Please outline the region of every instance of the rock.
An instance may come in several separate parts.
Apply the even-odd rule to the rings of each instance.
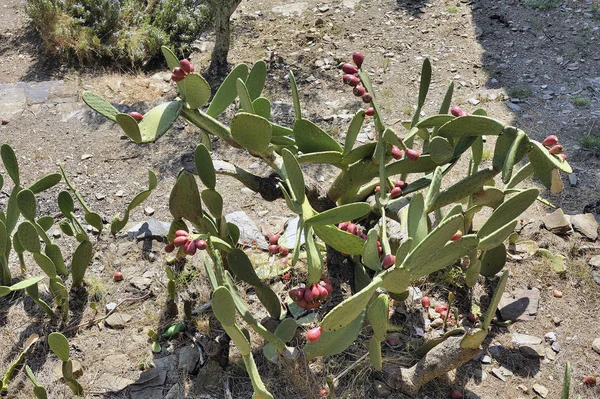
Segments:
[[[129,391],[131,399],[163,399],[163,390],[167,375],[167,371],[156,368],[150,368],[140,374],[139,378],[130,387]]]
[[[308,8],[308,1],[296,1],[288,4],[284,4],[276,6],[271,9],[272,12],[281,14],[285,16],[294,16],[292,15],[301,16]]]
[[[438,318],[434,320],[430,323],[431,328],[438,328],[443,326],[444,322],[442,318]]]
[[[542,220],[547,230],[555,234],[568,234],[571,230],[571,226],[565,216],[563,210],[559,208],[556,211],[546,215]]]
[[[179,383],[173,385],[164,398],[165,399],[179,399],[185,396],[184,395],[183,389]]]
[[[503,366],[502,366],[498,368],[492,368],[491,373],[498,378],[503,381],[506,381],[507,377],[513,376],[513,372],[509,370]]]
[[[511,102],[507,102],[506,105],[508,109],[514,112],[517,112],[521,110],[521,109],[520,105]]]
[[[505,382],[506,380],[506,378],[498,368],[492,368],[491,373],[495,376],[501,380]]]
[[[93,157],[93,155],[88,153],[86,153],[81,155],[81,160],[85,160]]]
[[[375,381],[374,386],[377,398],[385,398],[389,397],[392,393],[391,389],[385,384],[379,381]]]
[[[71,359],[73,368],[72,370],[73,376],[76,379],[80,378],[83,374],[83,368],[80,362],[74,359]],[[58,362],[52,369],[55,380],[62,380],[63,378],[62,367],[62,362]]]
[[[578,182],[578,179],[576,174],[574,173],[572,173],[568,175],[569,181],[571,186],[573,187],[577,186]]]
[[[481,363],[484,364],[491,364],[492,360],[493,359],[489,356],[488,355],[484,355],[481,360]]]
[[[532,388],[535,393],[536,393],[543,398],[546,398],[548,395],[549,391],[545,386],[538,384],[534,384]]]
[[[141,291],[147,290],[152,282],[152,279],[145,277],[141,276],[137,276],[129,280],[130,285]]]
[[[103,374],[97,379],[95,381],[94,385],[95,389],[110,391],[121,391],[134,382],[133,380],[128,379],[120,377],[115,375],[109,374]]]
[[[170,223],[162,222],[152,218],[144,222],[139,223],[127,231],[128,237],[132,239],[159,238],[166,238],[168,234],[170,227]]]
[[[496,345],[491,345],[488,349],[492,357],[497,358],[501,357],[502,353],[504,352],[504,348],[503,346],[499,344],[494,344]]]
[[[545,356],[545,350],[546,348],[541,344],[538,345],[527,345],[521,346],[520,345],[519,350],[521,354],[522,355],[527,358],[534,359],[541,358]]]
[[[563,295],[562,291],[558,290],[555,289],[553,292],[553,296],[557,298],[562,298],[563,296]]]
[[[551,346],[552,350],[557,353],[560,352],[561,347],[559,343],[557,342],[553,342]]]
[[[592,348],[596,353],[600,354],[600,337],[596,338],[595,338],[592,344]]]
[[[104,321],[107,326],[114,329],[123,329],[126,323],[132,319],[132,316],[128,314],[120,312],[116,312],[108,316]]]
[[[555,342],[557,340],[556,333],[554,332],[550,332],[546,334],[545,334],[544,338],[546,341]]]
[[[588,264],[594,269],[600,270],[600,255],[594,255],[588,262]]]
[[[587,238],[594,241],[598,238],[598,229],[599,225],[592,213],[588,213],[584,214],[580,214],[571,216],[570,221],[574,229],[579,232]]]
[[[593,271],[592,273],[592,277],[595,282],[599,285],[600,285],[600,272],[596,271]]]
[[[177,370],[178,366],[178,361],[177,354],[173,354],[160,358],[155,358],[153,361],[156,368],[159,369],[167,371],[167,372]]]
[[[263,236],[255,222],[243,211],[237,211],[226,215],[225,217],[226,221],[234,224],[240,229],[240,237],[237,243],[249,247],[257,247],[266,251],[269,245],[264,236]]]
[[[519,384],[518,386],[518,390],[519,388],[524,393],[528,393],[529,390],[527,386],[523,384]]]
[[[151,216],[155,213],[155,209],[149,206],[148,206],[144,208],[144,214],[147,216]]]
[[[54,229],[52,232],[53,237],[56,238],[60,238],[62,234],[61,230],[59,229]]]
[[[279,241],[279,244],[287,247],[291,250],[295,248],[296,242],[296,237],[297,227],[299,220],[299,216],[289,220],[282,235]],[[300,240],[300,245],[304,245],[304,236],[303,234]]]
[[[480,381],[482,382],[486,380],[488,376],[488,373],[481,368],[476,368],[471,370],[472,375],[476,381]]]
[[[551,349],[553,348],[546,348],[545,352],[545,356],[548,360],[553,361],[556,359],[556,353]]]
[[[124,191],[122,190],[117,191],[114,195],[115,195],[115,196],[120,198],[124,196]]]
[[[222,382],[223,380],[223,370],[216,361],[210,360],[199,371],[197,377],[192,380],[192,386],[190,390],[189,395],[193,397],[199,397],[204,394],[218,392],[222,392],[223,386]]]
[[[553,322],[555,326],[559,326],[561,324],[562,320],[558,317],[557,318],[556,316],[552,318],[552,322]]]
[[[199,348],[195,346],[185,346],[180,350],[179,354],[178,369],[188,374],[193,374],[197,367],[200,359]]]
[[[517,320],[528,321],[535,320],[535,316],[539,305],[540,295],[540,291],[536,288],[529,290],[524,289],[511,294],[506,292],[503,294],[499,304],[499,310],[503,320]]]
[[[534,336],[518,333],[513,333],[511,337],[511,340],[513,344],[518,345],[536,345],[542,343],[542,339]]]

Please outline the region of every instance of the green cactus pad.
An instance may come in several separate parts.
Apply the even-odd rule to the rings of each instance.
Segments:
[[[492,208],[496,208],[503,203],[505,196],[503,191],[494,187],[484,186],[481,190],[472,194],[472,200],[473,205],[483,206],[487,206]]]
[[[9,176],[16,186],[20,186],[19,168],[16,156],[11,146],[7,144],[3,144],[0,148],[0,156],[4,165]]]
[[[354,319],[349,321],[345,327],[332,332],[323,331],[319,340],[314,343],[308,343],[304,348],[305,357],[309,360],[319,356],[332,356],[342,352],[355,342],[358,336],[362,327],[363,321],[366,313],[363,309]]]
[[[51,215],[46,215],[37,219],[35,222],[42,230],[46,232],[53,226],[54,222],[54,217]]]
[[[534,173],[534,168],[530,161],[513,174],[513,175],[510,181],[506,184],[506,189],[511,189],[523,181]]]
[[[38,265],[51,279],[56,277],[57,273],[55,264],[48,256],[40,252],[33,254],[35,260]]]
[[[231,251],[227,256],[229,266],[235,275],[239,278],[251,285],[256,286],[260,286],[262,283],[260,279],[255,272],[254,267],[252,263],[244,251],[236,248]]]
[[[380,294],[373,299],[367,309],[367,318],[372,327],[374,336],[379,342],[384,341],[386,336],[389,314],[389,297],[385,294]]]
[[[529,149],[529,140],[527,136],[524,131],[518,129],[516,137],[511,146],[505,160],[502,170],[502,180],[505,184],[509,182],[512,176],[513,169],[516,164],[523,158]]]
[[[276,329],[274,334],[283,341],[287,342],[291,341],[294,337],[298,326],[297,322],[291,318],[286,318],[280,323]]]
[[[413,195],[408,208],[407,223],[408,236],[412,239],[412,245],[414,249],[428,234],[428,219],[427,212],[425,212],[425,208],[423,196],[421,193]]]
[[[323,259],[319,250],[316,244],[313,234],[313,229],[310,227],[304,227],[304,233],[308,267],[307,280],[307,285],[317,284],[320,280],[322,274],[323,266]]]
[[[386,168],[386,174],[389,176],[398,174],[411,173],[429,173],[435,169],[438,165],[432,160],[430,155],[426,154],[422,154],[416,161],[412,161],[406,158],[400,160],[387,165]]]
[[[408,237],[400,243],[396,252],[395,257],[396,257],[395,264],[399,267],[403,262],[406,257],[409,253],[412,247],[412,238]]]
[[[368,344],[369,352],[369,357],[371,364],[375,370],[380,371],[382,370],[382,358],[381,345],[381,341],[374,336],[369,340],[369,346]]]
[[[569,163],[561,158],[557,155],[550,154],[549,151],[538,142],[533,140],[529,142],[532,146],[532,151],[529,155],[531,161],[534,162],[531,158],[532,154],[535,153],[536,158],[545,158],[545,162],[549,165],[552,164],[554,168],[558,169],[567,174],[573,173],[573,170]]]
[[[519,220],[515,219],[493,232],[481,238],[478,249],[485,251],[493,248],[503,243],[514,230],[518,221]]]
[[[231,133],[233,138],[242,146],[252,152],[260,153],[264,153],[267,151],[272,135],[272,127],[268,120],[257,115],[243,112],[239,112],[231,119]]]
[[[373,228],[368,232],[367,237],[366,243],[364,244],[362,256],[362,263],[371,270],[378,271],[382,269],[381,262],[379,256],[379,252],[377,244],[378,238],[378,228]]]
[[[252,106],[256,114],[268,120],[271,118],[271,103],[267,98],[263,97],[258,97],[252,101]],[[273,125],[273,137],[277,136],[281,136],[279,129],[276,133],[274,126],[277,125]],[[290,132],[291,135],[291,129]]]
[[[266,81],[267,75],[267,66],[264,60],[260,60],[255,63],[251,69],[247,79],[245,80],[245,84],[249,93],[250,97],[253,101],[260,97],[264,87]]]
[[[212,301],[212,307],[215,315],[221,324],[228,327],[235,325],[236,321],[235,319],[236,311],[236,307],[232,296],[229,290],[225,287],[220,286],[216,289],[213,294]]]
[[[415,269],[411,270],[411,275],[413,279],[416,279],[435,272],[443,268],[451,265],[464,256],[468,254],[478,246],[480,240],[474,235],[466,235],[457,241],[451,241],[447,243],[439,251],[434,251],[436,254],[435,258],[428,262],[423,264]]]
[[[352,120],[350,124],[346,135],[343,153],[344,156],[348,156],[353,148],[357,137],[361,129],[364,122],[365,116],[364,110],[360,109],[355,115]]]
[[[198,73],[189,73],[183,81],[185,89],[185,98],[190,108],[195,109],[200,108],[206,104],[210,98],[211,94],[211,88],[207,81]]]
[[[36,200],[33,192],[27,189],[24,189],[19,192],[17,196],[17,204],[22,215],[28,220],[33,222],[35,218],[36,214]]]
[[[445,114],[437,114],[439,115],[434,115],[424,119],[418,122],[415,126],[417,128],[438,128],[455,118],[454,116]]]
[[[295,120],[298,121],[302,119],[301,108],[298,90],[296,82],[295,77],[292,71],[290,71],[289,74],[290,83],[290,87],[292,91],[292,96],[295,115]]]
[[[45,176],[34,183],[28,189],[35,194],[42,192],[54,186],[59,183],[62,178],[61,174],[56,173],[50,174]]]
[[[77,287],[82,285],[83,280],[84,276],[88,266],[92,259],[94,254],[93,249],[91,242],[85,240],[80,243],[73,254],[71,272],[72,270],[73,282],[73,286]]]
[[[246,370],[251,380],[254,392],[253,391],[252,399],[273,399],[273,396],[268,392],[261,379],[260,375],[253,358],[251,351],[247,354],[243,355],[243,359]]]
[[[39,292],[37,284],[25,288],[27,295],[31,297],[34,302],[50,317],[54,317],[54,313],[50,307],[41,299],[39,297]]]
[[[30,222],[26,220],[19,225],[17,233],[18,233],[19,241],[22,245],[24,249],[28,251],[33,253],[37,253],[41,251],[41,247],[39,237],[36,229],[34,225]]]
[[[499,282],[496,287],[494,294],[491,300],[488,308],[485,314],[482,326],[482,330],[487,331],[492,320],[495,314],[501,299],[502,295],[505,290],[508,276],[508,271],[505,271],[502,275]]]
[[[114,122],[117,122],[116,115],[120,113],[114,106],[105,100],[93,93],[88,91],[85,91],[82,96],[83,101],[91,108],[108,119]]]
[[[216,183],[216,175],[215,170],[210,153],[208,148],[202,144],[201,144],[196,147],[194,154],[194,161],[197,173],[200,178],[202,182],[207,188],[211,189],[215,189]]]
[[[347,154],[342,158],[342,162],[346,164],[352,164],[356,162],[361,160],[370,158],[373,156],[377,143],[372,141],[371,143],[367,143],[359,146],[353,149]]]
[[[381,276],[383,283],[383,288],[387,289],[390,293],[400,294],[405,292],[408,288],[410,284],[411,280],[411,273],[405,268],[397,266],[384,272]]]
[[[376,276],[371,283],[359,292],[343,301],[333,308],[324,318],[321,323],[323,331],[328,332],[335,331],[344,328],[362,312],[367,306],[376,290],[382,285],[382,279]]]
[[[452,119],[438,129],[437,134],[447,138],[457,138],[465,136],[498,135],[501,134],[505,127],[503,123],[495,119],[484,116],[472,115],[468,115]]]
[[[218,117],[234,101],[237,96],[237,92],[236,83],[238,78],[244,80],[248,77],[248,66],[245,64],[239,64],[230,72],[217,91],[206,112],[210,116],[214,118]]]
[[[365,241],[354,235],[341,230],[334,226],[326,225],[316,225],[313,227],[316,234],[328,245],[340,252],[350,255],[358,255],[362,254]]]
[[[438,165],[443,165],[450,161],[454,156],[454,149],[452,145],[449,140],[443,137],[439,136],[434,136],[429,143],[428,150],[432,160]]]
[[[179,176],[171,192],[169,200],[169,208],[172,215],[175,219],[179,219],[184,218],[194,223],[201,219],[203,216],[200,196],[196,182],[193,175],[186,171],[182,171]]]
[[[265,284],[260,284],[255,287],[256,294],[260,301],[265,307],[271,318],[275,320],[279,320],[281,316],[281,302],[278,296],[270,287]]]
[[[502,270],[502,269],[506,263],[507,258],[505,245],[502,243],[498,245],[498,246],[488,250],[484,254],[481,260],[481,268],[480,273],[484,276],[488,277],[492,277]]]
[[[58,332],[50,333],[47,340],[50,348],[57,357],[63,362],[67,362],[69,359],[69,345],[68,341],[64,335]]]
[[[567,361],[565,369],[565,371],[563,379],[563,386],[560,399],[569,399],[570,394],[571,378],[571,368],[570,361]]]
[[[34,277],[24,280],[12,285],[10,287],[6,287],[11,291],[16,291],[28,288],[29,287],[36,284],[45,278],[45,276],[37,276],[39,277]]]
[[[70,218],[71,215],[74,211],[74,203],[71,195],[66,191],[61,191],[58,196],[58,205],[61,212],[65,217]]]
[[[420,83],[419,88],[418,104],[418,108],[422,108],[425,102],[427,93],[428,92],[431,79],[432,70],[430,62],[428,58],[425,58],[422,66]]]
[[[502,170],[511,147],[517,136],[518,129],[511,126],[507,126],[502,132],[497,139],[494,149],[494,153],[492,163],[494,169],[500,171]]]
[[[424,210],[428,210],[431,209],[437,198],[439,194],[442,180],[443,176],[444,168],[440,167],[437,167],[434,172],[431,181],[427,195],[424,202]]]
[[[153,142],[160,138],[172,125],[179,116],[182,108],[182,101],[173,101],[158,105],[145,114],[143,119],[139,123],[139,130],[141,134],[141,142],[146,143]]]
[[[124,113],[120,113],[115,116],[116,121],[123,130],[125,134],[129,137],[131,141],[137,144],[142,143],[143,141],[142,135],[137,121],[131,116]]]
[[[202,191],[201,196],[204,203],[208,209],[211,214],[216,218],[220,219],[222,216],[223,204],[223,200],[220,194],[215,190],[210,189],[206,189]]]
[[[305,184],[303,174],[301,169],[296,159],[292,153],[289,150],[285,149],[282,152],[283,160],[285,168],[285,176],[289,187],[293,192],[296,201],[300,204],[304,203],[305,199]]]
[[[294,130],[294,138],[298,147],[298,149],[304,153],[308,153],[328,151],[333,151],[342,153],[342,148],[333,138],[318,126],[309,120],[301,119],[295,122],[293,132]]]
[[[253,114],[255,113],[252,102],[253,102],[251,97],[245,84],[243,80],[238,78],[236,82],[236,86],[240,103],[241,110],[245,111],[244,112]]]
[[[103,228],[103,222],[102,218],[98,213],[94,212],[86,212],[84,217],[87,223],[91,225],[93,227],[100,232],[102,232]]]
[[[167,63],[168,68],[172,72],[175,67],[180,67],[180,62],[178,58],[171,49],[165,46],[161,46],[161,49]],[[176,82],[180,95],[185,101],[185,85],[183,81],[178,81],[180,82]]]
[[[326,225],[335,224],[346,221],[359,219],[368,214],[371,210],[371,206],[366,203],[352,203],[333,208],[311,217],[304,222],[308,225]]]
[[[536,189],[532,188],[523,191],[508,199],[494,211],[477,233],[480,238],[483,238],[488,235],[504,226],[505,224],[518,217],[534,203],[540,192]]]
[[[439,194],[436,200],[429,211],[437,209],[450,204],[458,202],[462,199],[480,190],[488,180],[494,177],[498,173],[492,169],[482,169],[476,173],[460,181]]]
[[[298,162],[301,164],[325,164],[338,165],[343,162],[343,158],[342,154],[336,151],[324,151],[322,152],[315,152],[307,154],[302,154],[297,157]]]

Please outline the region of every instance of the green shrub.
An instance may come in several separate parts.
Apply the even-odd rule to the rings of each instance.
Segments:
[[[168,44],[181,54],[188,52],[192,41],[208,28],[211,16],[206,0],[156,0],[148,2],[136,0],[28,0],[26,10],[32,20],[32,24],[40,33],[46,50],[51,54],[84,64],[95,62],[109,62],[121,65],[138,66],[148,61],[159,54],[161,46]]]

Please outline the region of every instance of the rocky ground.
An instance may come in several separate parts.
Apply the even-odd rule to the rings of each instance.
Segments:
[[[517,320],[508,326],[495,326],[479,358],[426,386],[419,398],[444,398],[453,386],[474,398],[559,398],[565,363],[570,360],[573,370],[572,397],[600,398],[600,389],[583,385],[583,377],[600,373],[600,244],[597,239],[600,198],[598,191],[600,138],[600,66],[597,52],[600,22],[597,1],[399,1],[352,0],[324,1],[242,1],[234,19],[234,37],[230,60],[234,63],[265,59],[269,66],[268,96],[275,103],[275,119],[284,124],[291,122],[291,97],[286,74],[292,70],[298,79],[304,112],[340,140],[359,104],[341,85],[338,67],[354,51],[363,49],[387,123],[402,131],[399,121],[409,118],[416,100],[420,67],[425,56],[431,59],[434,75],[424,114],[434,114],[449,82],[455,81],[455,101],[468,111],[482,106],[492,116],[524,129],[536,139],[557,133],[576,172],[564,178],[565,190],[557,196],[543,190],[543,196],[567,214],[539,205],[523,217],[520,240],[511,250],[508,268],[512,276],[499,313],[504,320]],[[79,299],[67,327],[72,356],[84,370],[80,380],[89,397],[175,398],[186,397],[249,397],[250,383],[236,361],[224,369],[218,363],[219,333],[209,328],[210,317],[203,312],[196,322],[198,336],[184,334],[163,343],[161,353],[152,353],[147,334],[149,328],[160,332],[181,319],[165,315],[164,227],[159,221],[169,221],[167,200],[174,178],[197,144],[199,132],[180,122],[155,145],[137,146],[124,139],[117,127],[90,112],[80,101],[82,90],[93,90],[126,110],[146,111],[159,100],[177,95],[164,70],[130,74],[107,70],[78,72],[43,56],[19,0],[0,0],[0,56],[0,116],[10,122],[0,128],[1,143],[10,143],[17,151],[25,186],[62,165],[89,205],[109,220],[147,185],[147,169],[158,172],[159,186],[145,204],[132,212],[130,225],[116,239],[101,233],[96,244],[96,256],[87,273],[87,291],[72,294]],[[361,340],[344,354],[293,369],[272,366],[259,359],[259,369],[276,397],[297,398],[314,397],[328,375],[335,377],[367,352]],[[225,195],[225,213],[236,213],[252,247],[264,247],[264,235],[281,229],[291,215],[282,202],[268,203],[230,179],[219,178],[218,189]],[[439,318],[422,310],[418,297],[424,293],[443,301],[448,290],[439,280],[424,281],[392,318],[406,329],[390,334],[384,352],[388,362],[405,362],[408,347],[439,333]],[[5,370],[31,334],[55,330],[26,297],[0,298],[0,370]],[[402,397],[387,388],[364,360],[339,379],[338,397]],[[45,342],[37,343],[25,360],[54,398],[71,397],[68,388],[57,379],[58,359],[49,353]],[[178,281],[178,291],[201,305],[210,300],[199,259],[195,259]],[[240,151],[229,149],[216,142],[213,155],[257,173],[268,173],[267,167]],[[18,372],[7,397],[31,398],[32,384]],[[200,66],[207,65],[211,44],[209,35],[199,39],[191,61]],[[56,189],[40,197],[39,213],[57,215]],[[153,232],[142,240],[134,226],[149,220]],[[61,235],[55,225],[55,241],[72,251],[75,241]],[[331,178],[328,170],[316,169],[315,178],[324,184]],[[359,140],[373,140],[373,126],[367,126]],[[113,271],[123,272],[123,282],[112,282]],[[282,293],[290,286],[277,279],[275,288]],[[284,270],[279,262],[269,264],[275,274]],[[0,208],[6,207],[7,191],[0,194]],[[472,297],[486,299],[486,292],[474,292]],[[31,274],[39,272],[31,261]],[[98,314],[89,307],[95,301]],[[267,256],[256,248],[256,256]]]

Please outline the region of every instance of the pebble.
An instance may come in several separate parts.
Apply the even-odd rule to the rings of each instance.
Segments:
[[[554,297],[558,298],[562,298],[563,296],[563,295],[562,291],[558,290],[554,290],[553,295]]]
[[[116,313],[112,313],[109,317],[105,319],[105,324],[109,327],[115,329],[122,329],[124,328],[126,323],[130,321],[132,318],[132,316],[128,314],[119,312],[114,312]]]
[[[144,213],[146,216],[150,216],[154,215],[155,211],[155,209],[149,206],[144,208]]]
[[[52,233],[53,237],[56,238],[60,238],[62,234],[60,229],[54,229]]]
[[[544,337],[546,341],[555,342],[557,340],[555,332],[550,332],[546,334],[545,335]]]
[[[85,160],[93,157],[93,155],[88,153],[85,154],[84,153],[81,157],[81,160]]]
[[[101,193],[95,193],[95,196],[97,200],[103,200],[106,196],[105,194]]]
[[[122,190],[120,190],[116,192],[115,195],[115,196],[120,198],[124,196],[124,191]]]
[[[534,384],[532,388],[534,392],[535,392],[543,398],[545,398],[548,396],[549,390],[545,386],[538,384]]]
[[[481,363],[484,364],[491,364],[492,360],[490,356],[486,355],[484,355],[481,360]]]
[[[595,338],[592,344],[592,349],[599,354],[600,354],[600,337],[596,338]]]
[[[512,343],[516,345],[536,345],[541,343],[542,339],[534,336],[523,334],[517,333],[513,333],[511,339],[512,337]]]
[[[552,322],[553,322],[555,326],[559,326],[561,324],[562,320],[558,317],[557,318],[556,316],[552,318]]]
[[[560,352],[561,347],[559,343],[557,342],[553,342],[551,346],[552,350],[557,353]]]

